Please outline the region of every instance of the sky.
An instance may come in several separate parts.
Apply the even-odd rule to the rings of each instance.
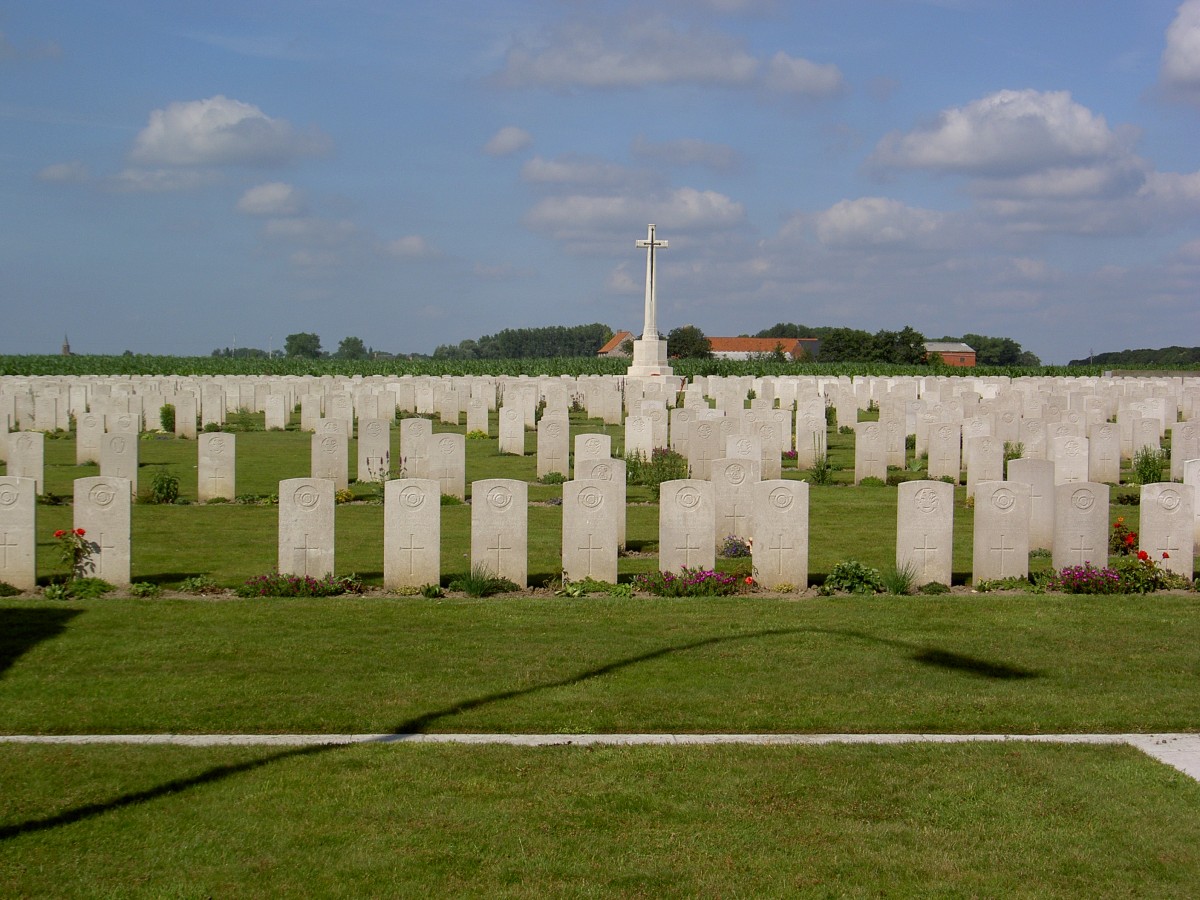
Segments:
[[[316,331],[327,351],[354,335],[376,350],[415,354],[508,328],[600,323],[641,332],[646,253],[634,247],[652,222],[669,246],[658,255],[658,330],[693,324],[712,337],[751,334],[779,322],[876,330],[912,326],[931,339],[972,333],[1012,338],[1050,364],[1126,348],[1200,345],[1200,0],[665,0],[649,4],[592,0],[337,0],[44,0],[0,3],[0,353],[57,353],[65,334],[75,352],[204,355],[224,346],[280,350],[288,333]]]

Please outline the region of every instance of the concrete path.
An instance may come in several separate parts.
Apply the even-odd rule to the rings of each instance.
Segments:
[[[300,746],[384,743],[457,744],[502,744],[515,746],[684,745],[744,744],[749,745],[789,745],[1014,742],[1130,745],[1200,781],[1200,734],[1181,733],[1175,734],[897,734],[432,734],[191,734],[95,735],[0,735],[0,743],[59,744],[111,744],[172,745],[196,747],[223,746]]]

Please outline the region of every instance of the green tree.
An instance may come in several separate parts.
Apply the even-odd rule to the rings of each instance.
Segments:
[[[285,336],[285,354],[289,357],[295,357],[317,359],[322,356],[320,337],[314,333],[296,333]]]
[[[712,357],[711,342],[700,329],[692,325],[687,325],[671,330],[667,336],[668,356],[678,358],[694,358],[707,359]]]
[[[340,343],[337,353],[335,354],[336,358],[346,360],[360,360],[368,358],[369,353],[361,338],[355,337],[345,337]]]

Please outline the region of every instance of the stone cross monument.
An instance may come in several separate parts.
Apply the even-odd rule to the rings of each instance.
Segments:
[[[628,371],[628,376],[668,376],[673,373],[667,361],[667,342],[659,337],[656,320],[656,250],[668,248],[668,242],[655,238],[655,224],[649,224],[647,240],[636,240],[636,248],[647,250],[647,263],[644,328],[641,337],[634,341],[633,359]]]

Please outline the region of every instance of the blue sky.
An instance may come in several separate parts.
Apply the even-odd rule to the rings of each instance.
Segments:
[[[328,350],[350,334],[389,352],[420,352],[506,328],[597,322],[640,331],[645,255],[633,246],[651,221],[671,246],[659,258],[659,330],[693,323],[712,336],[752,333],[781,321],[876,330],[911,325],[932,338],[971,332],[1010,337],[1051,363],[1106,350],[1200,343],[1200,0],[1029,0],[676,0],[649,4],[562,0],[485,2],[42,1],[0,4],[0,189],[5,226],[0,241],[0,353],[56,352],[66,331],[76,352],[202,354],[231,345],[280,348],[287,333],[317,331]]]

